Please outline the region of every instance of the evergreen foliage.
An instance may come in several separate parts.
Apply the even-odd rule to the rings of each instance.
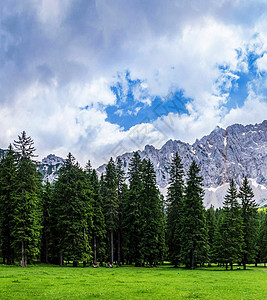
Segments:
[[[243,224],[241,214],[241,210],[237,200],[237,189],[233,179],[232,179],[223,204],[223,218],[220,230],[221,236],[222,250],[221,257],[222,257],[227,269],[229,263],[233,270],[233,263],[241,261],[242,257],[242,250],[244,246],[243,233]]]
[[[91,172],[87,173],[92,187],[92,216],[93,220],[92,235],[92,241],[94,253],[94,264],[97,265],[98,260],[102,262],[105,261],[105,243],[106,229],[104,216],[103,211],[103,205],[101,196],[100,191],[100,185],[95,168]]]
[[[104,177],[104,184],[103,201],[103,205],[106,227],[107,231],[109,232],[110,238],[109,237],[110,245],[110,263],[113,264],[114,260],[114,233],[118,228],[118,209],[119,205],[118,202],[117,181],[116,167],[114,162],[112,158],[111,158],[106,167],[106,174]]]
[[[164,227],[164,223],[162,207],[160,195],[159,191],[156,184],[156,175],[154,170],[153,165],[150,160],[143,160],[143,167],[142,171],[143,175],[142,177],[143,184],[141,208],[141,216],[142,224],[139,225],[142,229],[141,243],[142,255],[142,259],[145,263],[149,263],[150,266],[155,265],[163,259],[165,240]]]
[[[194,269],[197,263],[203,264],[207,258],[208,254],[207,232],[206,223],[205,209],[203,205],[203,197],[204,193],[202,185],[202,178],[199,174],[200,170],[195,161],[194,160],[189,169],[187,183],[185,191],[185,195],[183,209],[183,223],[182,232],[181,255],[182,261],[186,266],[188,268]]]
[[[36,170],[36,166],[32,159],[34,156],[35,149],[31,137],[27,137],[24,130],[18,140],[13,143],[18,153],[16,177],[15,179],[14,200],[14,223],[12,227],[12,235],[14,243],[15,253],[16,259],[20,253],[21,259],[21,266],[26,267],[28,262],[34,262],[38,260],[40,250],[41,232],[41,207],[40,203],[41,193],[41,174]]]
[[[257,207],[252,189],[249,184],[248,179],[245,177],[239,190],[238,196],[241,201],[241,214],[243,219],[244,227],[243,231],[244,237],[244,245],[242,253],[242,263],[245,270],[246,268],[246,264],[254,262],[256,255],[256,242],[257,244],[256,237],[257,239],[256,230],[256,221]]]
[[[1,247],[2,251],[3,263],[12,264],[14,263],[14,239],[12,233],[12,229],[14,222],[14,195],[16,180],[16,162],[17,160],[15,152],[13,150],[11,144],[6,153],[0,163],[0,235]]]
[[[93,225],[92,216],[92,206],[91,202],[92,192],[91,187],[88,183],[85,172],[82,170],[76,162],[74,157],[69,153],[64,165],[60,170],[59,177],[55,185],[54,193],[53,218],[56,224],[55,245],[57,245],[57,253],[60,260],[60,264],[63,264],[63,260],[73,261],[73,265],[77,266],[79,261],[83,261],[84,265],[90,261],[91,261],[91,247],[89,242],[92,238],[92,229]]]
[[[233,263],[242,263],[245,269],[248,263],[267,262],[267,215],[265,211],[258,212],[251,187],[245,177],[238,193],[233,179],[224,200],[223,208],[214,210],[213,206],[206,210],[203,205],[204,192],[199,168],[194,160],[189,169],[186,184],[184,182],[184,172],[178,152],[174,155],[170,170],[170,178],[166,206],[157,186],[155,170],[151,161],[141,158],[138,152],[134,153],[129,165],[127,185],[122,159],[118,159],[116,165],[111,157],[106,167],[106,172],[99,179],[96,170],[92,168],[90,160],[83,171],[71,153],[60,170],[58,180],[51,186],[48,181],[42,185],[40,173],[36,169],[33,140],[23,132],[14,143],[15,152],[10,145],[0,162],[0,253],[4,263],[11,264],[18,262],[24,267],[29,263],[42,262],[63,264],[71,261],[75,267],[81,261],[85,267],[89,262],[96,266],[109,260],[111,264],[135,263],[136,266],[153,266],[166,259],[176,266],[183,264],[188,268],[194,269],[197,264],[214,263],[222,264],[233,269]]]
[[[184,183],[183,179],[184,173],[183,166],[180,158],[177,152],[172,161],[170,172],[170,177],[168,190],[167,195],[167,205],[166,240],[168,247],[168,254],[169,258],[174,265],[177,267],[180,261],[181,249],[182,221],[183,207],[184,187]]]

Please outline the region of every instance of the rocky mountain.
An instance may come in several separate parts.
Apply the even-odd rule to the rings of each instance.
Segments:
[[[221,206],[223,201],[224,196],[228,188],[229,181],[233,178],[238,185],[246,175],[249,179],[254,192],[256,201],[261,205],[267,204],[267,120],[259,124],[245,126],[238,124],[230,126],[225,129],[217,127],[208,135],[196,140],[192,145],[178,140],[170,140],[159,149],[157,149],[150,145],[145,146],[144,150],[139,152],[141,158],[151,159],[156,172],[158,186],[163,194],[166,195],[169,179],[169,173],[172,157],[177,151],[181,157],[186,173],[194,159],[201,169],[201,173],[205,190],[205,204],[208,208],[211,204],[217,207]],[[52,182],[58,178],[58,171],[64,162],[64,159],[51,154],[38,163],[38,168],[43,175],[44,180],[48,180]],[[122,159],[125,172],[127,172],[133,152],[118,156]],[[97,170],[99,174],[105,173],[105,165],[101,165]],[[0,159],[4,151],[0,149]]]
[[[38,170],[42,173],[44,182],[45,181],[48,180],[50,183],[54,181],[58,178],[58,172],[61,167],[64,163],[65,160],[63,158],[53,155],[55,154],[51,154],[46,157],[42,159],[42,161],[38,163]]]
[[[181,157],[186,172],[194,159],[200,167],[205,189],[205,205],[209,207],[212,203],[215,207],[221,206],[229,182],[233,177],[238,185],[246,175],[250,179],[255,195],[256,201],[262,205],[267,203],[267,120],[260,124],[243,126],[244,125],[237,124],[230,126],[225,129],[217,127],[207,136],[205,136],[199,140],[197,139],[193,145],[175,140],[170,140],[160,149],[156,149],[152,146],[146,146],[144,150],[139,152],[141,158],[151,159],[156,171],[158,186],[165,195],[169,179],[169,173],[172,157],[176,151]],[[125,172],[127,172],[131,158],[134,153],[126,153],[120,156],[123,162]],[[97,169],[99,173],[104,172],[105,164]]]

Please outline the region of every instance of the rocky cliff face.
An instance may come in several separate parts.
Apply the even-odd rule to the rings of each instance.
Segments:
[[[139,151],[141,158],[150,159],[153,163],[156,172],[158,185],[165,194],[169,179],[169,171],[172,157],[176,151],[181,157],[186,172],[194,159],[200,167],[204,185],[206,190],[205,201],[206,206],[212,204],[216,207],[221,206],[224,195],[228,187],[228,183],[233,177],[238,185],[246,175],[250,179],[255,194],[257,202],[262,204],[267,203],[267,120],[260,124],[243,126],[239,124],[232,125],[225,129],[218,127],[213,130],[208,136],[205,136],[191,145],[180,141],[174,141],[170,140],[160,149],[156,149],[152,146],[146,146],[143,151]],[[121,156],[125,171],[128,170],[129,163],[133,153],[126,153]],[[105,166],[98,167],[98,173],[104,172]]]
[[[39,163],[38,164],[38,170],[42,173],[44,182],[45,181],[48,180],[50,183],[54,181],[58,178],[58,172],[61,167],[64,163],[64,159],[60,157],[55,156],[54,154],[51,154],[46,157]]]
[[[176,140],[170,140],[160,149],[155,149],[152,145],[147,145],[143,151],[139,151],[141,158],[151,159],[156,172],[158,186],[163,194],[166,194],[169,180],[169,171],[173,155],[178,152],[181,157],[186,173],[194,159],[201,169],[201,173],[205,189],[205,205],[209,206],[212,204],[216,207],[222,206],[223,198],[228,188],[228,183],[233,177],[238,185],[246,175],[249,179],[254,191],[256,201],[261,205],[267,204],[267,120],[260,124],[243,126],[239,124],[232,125],[224,129],[217,127],[208,135],[196,141],[193,145]],[[48,180],[52,182],[57,179],[59,169],[64,164],[64,159],[51,154],[38,163],[38,168],[43,175],[44,180]],[[134,152],[121,155],[125,172],[128,171],[129,164]],[[101,165],[97,170],[99,174],[105,173],[105,165]],[[2,149],[0,156],[4,153]]]

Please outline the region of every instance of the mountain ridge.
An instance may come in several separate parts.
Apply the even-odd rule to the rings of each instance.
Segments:
[[[186,174],[193,159],[199,165],[203,179],[203,183],[205,190],[205,205],[208,206],[212,204],[216,207],[221,206],[229,182],[233,177],[238,186],[246,175],[249,178],[255,194],[256,202],[263,204],[267,203],[267,119],[261,123],[251,124],[247,125],[235,124],[229,126],[225,129],[218,126],[208,135],[196,140],[193,144],[186,143],[180,140],[168,140],[160,149],[156,149],[153,145],[146,145],[143,150],[137,150],[143,160],[145,158],[151,160],[154,166],[156,174],[158,186],[162,193],[166,195],[169,179],[169,171],[173,155],[178,152],[181,158]],[[38,163],[38,168],[42,174],[44,179],[52,182],[57,179],[59,170],[65,160],[53,154],[50,154]],[[115,162],[119,157],[122,159],[124,171],[128,171],[130,161],[134,152],[128,152],[116,157]],[[97,168],[98,174],[105,173],[105,163]],[[0,151],[1,156],[5,150]]]

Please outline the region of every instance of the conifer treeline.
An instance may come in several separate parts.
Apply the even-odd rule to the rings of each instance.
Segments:
[[[167,260],[176,266],[183,265],[192,269],[198,264],[217,263],[232,267],[234,263],[242,263],[245,269],[247,263],[267,262],[267,214],[263,212],[258,214],[251,189],[246,178],[238,192],[232,180],[222,209],[216,210],[211,207],[206,211],[203,205],[203,187],[197,164],[193,162],[186,177],[178,153],[173,158],[170,173],[170,182],[166,204],[157,187],[155,170],[150,160],[141,159],[137,151],[130,162],[128,174],[124,174],[122,162],[119,158],[116,164],[111,157],[107,165],[105,174],[98,178],[96,170],[92,169],[89,161],[83,170],[70,153],[60,171],[58,180],[50,186],[49,181],[42,185],[40,173],[36,169],[36,164],[33,160],[35,151],[32,139],[24,132],[14,144],[15,149],[10,145],[0,164],[0,249],[3,263],[12,264],[18,262],[25,267],[29,263],[40,262],[62,264],[72,262],[74,267],[82,262],[84,266],[91,263],[95,265],[107,263],[145,265],[153,266]]]

